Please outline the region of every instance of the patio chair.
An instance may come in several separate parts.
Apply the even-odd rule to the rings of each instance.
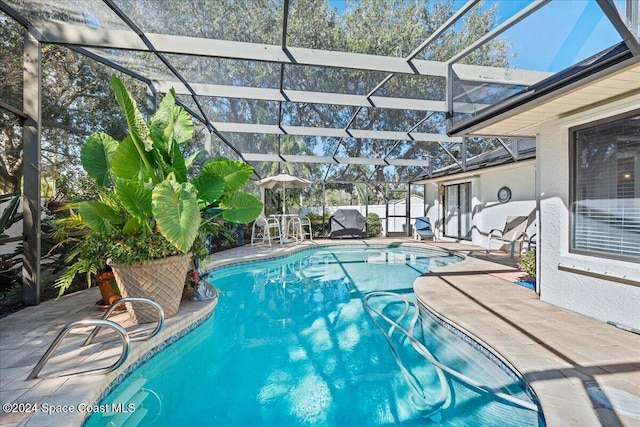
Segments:
[[[520,251],[521,253],[523,243],[528,240],[526,232],[528,224],[528,216],[508,216],[502,230],[496,229],[492,229],[489,233],[489,239],[487,247],[487,253],[491,252],[491,245],[492,241],[498,241],[504,244],[510,244],[510,258],[514,258],[515,246],[518,242]]]
[[[422,238],[430,238],[431,240],[435,240],[435,234],[432,229],[429,217],[417,217],[415,222],[414,229],[414,240],[422,240]]]
[[[268,242],[270,248],[272,245],[272,240],[277,239],[281,240],[281,232],[280,223],[277,218],[271,217],[267,218],[263,216],[259,216],[254,222],[252,227],[251,246],[254,246],[254,243],[262,241],[262,243]]]
[[[297,243],[303,240],[303,234],[301,221],[299,217],[295,216],[288,219],[286,227],[288,232],[286,233],[287,237],[295,239],[296,243]]]
[[[313,233],[311,221],[307,216],[302,216],[300,217],[299,217],[301,225],[302,235],[303,239],[307,237],[311,240],[313,240]]]

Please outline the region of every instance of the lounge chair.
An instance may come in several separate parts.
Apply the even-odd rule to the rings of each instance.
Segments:
[[[497,240],[503,244],[508,243],[510,246],[510,258],[514,258],[515,246],[518,242],[520,246],[520,251],[522,251],[523,242],[528,241],[528,237],[526,232],[529,222],[527,216],[508,216],[506,219],[505,224],[502,230],[496,229],[492,229],[489,233],[489,239],[487,247],[487,253],[491,252],[491,242]]]
[[[431,227],[430,218],[428,217],[417,217],[414,228],[414,239],[418,240],[422,240],[422,238],[430,238],[431,240],[435,240],[435,235]]]

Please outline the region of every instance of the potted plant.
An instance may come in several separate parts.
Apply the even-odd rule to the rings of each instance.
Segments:
[[[129,133],[120,143],[104,132],[94,132],[81,147],[81,162],[88,175],[95,179],[101,189],[99,198],[78,203],[78,218],[94,235],[105,241],[101,250],[112,269],[123,296],[141,296],[150,298],[161,304],[167,317],[174,315],[178,310],[186,275],[194,249],[199,253],[198,247],[204,239],[197,237],[209,232],[216,232],[217,222],[220,218],[230,222],[247,223],[254,220],[262,210],[262,203],[254,196],[240,190],[250,178],[253,168],[245,163],[221,157],[209,158],[195,173],[189,169],[196,156],[184,157],[182,150],[193,134],[192,119],[182,107],[176,105],[173,88],[166,94],[157,111],[146,124],[135,102],[120,80],[113,75],[112,84],[116,99],[125,116]],[[134,321],[144,322],[157,320],[153,310],[128,307]]]

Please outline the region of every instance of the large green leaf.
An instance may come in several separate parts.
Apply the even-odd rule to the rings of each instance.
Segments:
[[[126,119],[130,134],[135,143],[141,143],[145,151],[151,151],[153,144],[149,134],[149,130],[142,115],[139,110],[135,101],[125,87],[122,81],[116,75],[112,75],[111,81],[117,102],[123,111]]]
[[[90,177],[95,179],[99,186],[107,186],[111,184],[111,168],[112,158],[118,147],[118,142],[109,135],[102,132],[94,132],[85,142],[81,148],[80,156],[83,167]]]
[[[246,192],[235,192],[225,196],[222,201],[222,207],[227,209],[223,211],[223,218],[228,221],[243,223],[248,223],[256,219],[262,211],[263,207],[263,203],[256,197]]]
[[[157,170],[154,163],[148,160],[153,157],[146,154],[154,150],[154,144],[150,134],[149,129],[144,119],[131,95],[126,89],[120,79],[113,75],[112,78],[112,84],[115,94],[116,100],[124,112],[129,130],[129,136],[139,154],[139,158],[143,163],[146,173],[145,175],[151,178],[154,183],[160,182],[164,177],[158,176]]]
[[[153,213],[156,219],[158,227],[165,238],[181,250],[187,252],[191,247],[196,237],[200,223],[200,212],[198,206],[195,187],[189,183],[180,183],[166,179],[154,187],[152,195],[152,203]]]
[[[139,223],[144,224],[152,214],[152,191],[135,181],[124,179],[117,179],[115,187],[116,193],[122,204],[129,213],[138,220]]]
[[[175,174],[176,178],[179,182],[187,182],[187,168],[184,157],[182,153],[178,144],[173,144],[173,150],[172,163],[170,169]]]
[[[147,163],[155,165],[156,162],[150,154],[145,152],[140,153],[136,148],[132,139],[128,136],[119,144],[117,149],[113,155],[112,162],[112,169],[114,174],[117,178],[121,178],[133,180],[140,182],[145,182],[149,177],[144,161],[141,156],[145,156]]]
[[[245,185],[253,172],[253,168],[249,165],[241,161],[237,161],[222,157],[216,157],[207,161],[201,170],[201,174],[214,174],[220,176],[225,180],[226,186],[225,191],[230,192],[237,191]]]
[[[204,202],[205,206],[215,202],[224,194],[225,186],[225,182],[223,178],[217,175],[212,174],[202,173],[199,177],[193,180],[192,183],[197,190],[198,198]]]
[[[125,224],[122,229],[122,233],[125,234],[137,233],[142,232],[144,228],[137,218],[131,217]]]
[[[191,118],[185,109],[175,104],[175,92],[172,87],[161,102],[158,110],[150,120],[149,127],[153,141],[160,142],[165,146],[168,153],[172,152],[175,144],[180,146],[191,140],[193,133],[193,123]]]
[[[80,203],[79,202],[78,213],[83,223],[91,229],[100,233],[109,233],[120,228],[125,220],[119,213],[107,204],[97,201],[84,201]]]

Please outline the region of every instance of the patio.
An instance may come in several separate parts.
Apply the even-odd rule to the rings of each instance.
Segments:
[[[191,173],[209,157],[224,156],[252,166],[248,190],[265,202],[264,214],[310,213],[325,222],[337,208],[357,208],[376,224],[376,237],[351,244],[388,243],[437,247],[466,256],[464,261],[420,277],[414,284],[417,297],[431,310],[500,354],[529,381],[541,401],[548,426],[640,426],[640,333],[638,263],[640,259],[640,138],[640,9],[634,0],[446,1],[247,1],[171,3],[130,0],[0,0],[0,27],[7,43],[0,45],[6,79],[0,79],[0,163],[0,193],[18,194],[25,214],[1,244],[24,242],[19,252],[20,292],[26,308],[0,320],[0,402],[24,409],[24,404],[93,405],[115,379],[213,314],[217,302],[184,302],[178,315],[168,320],[162,332],[150,341],[132,343],[130,359],[114,373],[68,378],[46,378],[47,372],[72,370],[78,360],[88,367],[109,365],[119,350],[104,346],[105,335],[88,350],[75,350],[51,360],[38,380],[24,380],[61,328],[76,319],[96,318],[97,289],[90,289],[39,304],[50,277],[41,271],[60,259],[47,259],[41,251],[49,201],[88,199],[79,164],[81,144],[97,129],[126,134],[108,83],[112,75],[122,77],[150,116],[173,89],[178,103],[190,116],[196,134],[180,148],[184,155],[202,152]],[[508,253],[484,252],[492,230],[513,215],[528,217],[527,238],[534,237],[539,294],[512,283],[521,275]],[[346,242],[320,239],[295,245],[241,246],[215,254],[204,267],[284,254],[302,247]],[[1,412],[0,426],[80,425],[86,413]],[[262,178],[286,172],[310,182],[296,191],[259,188]],[[416,217],[430,217],[436,242],[409,240]],[[65,350],[79,343],[86,327],[70,335]],[[127,314],[112,317],[132,330]],[[579,132],[594,137],[580,143]]]
[[[356,245],[379,243],[395,243],[405,245],[431,245],[467,256],[464,261],[420,277],[414,284],[417,296],[438,315],[449,320],[499,353],[529,381],[541,402],[548,426],[639,425],[639,420],[632,418],[625,412],[606,407],[589,396],[586,389],[596,385],[608,391],[615,389],[640,397],[640,359],[636,350],[640,347],[640,336],[540,301],[535,293],[501,277],[517,277],[518,271],[508,254],[494,253],[486,255],[483,248],[453,243],[420,243],[407,239],[368,239],[355,241],[305,241],[298,245],[239,247],[216,254],[208,264],[208,268],[249,259],[275,256],[309,246],[350,243]],[[207,303],[184,301],[177,316],[168,320],[162,332],[150,342],[133,343],[131,355],[125,364],[116,371],[106,375],[89,375],[72,378],[47,377],[47,372],[69,370],[73,352],[54,359],[36,380],[24,380],[62,325],[81,318],[96,318],[101,315],[91,305],[98,297],[98,290],[92,288],[18,312],[0,320],[0,399],[4,403],[66,405],[93,404],[113,380],[133,365],[150,350],[186,330],[201,319],[209,316],[215,307],[215,301]],[[0,414],[0,424],[9,426],[79,425],[86,414],[76,411],[71,419],[68,413],[4,413]],[[84,356],[88,368],[94,364],[107,365],[115,357],[112,349]],[[120,313],[115,319],[126,324],[128,316]],[[621,404],[614,396],[610,402],[614,408]]]

